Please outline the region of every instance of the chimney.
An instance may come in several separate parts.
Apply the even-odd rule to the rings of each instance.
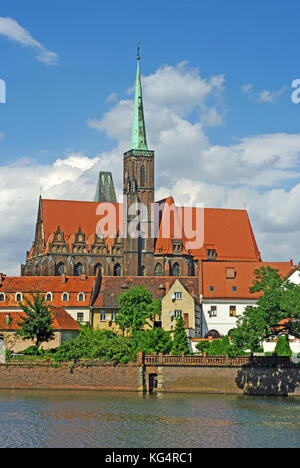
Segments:
[[[164,283],[166,284],[165,285],[166,293],[169,291],[170,287],[170,282],[168,281]]]
[[[2,283],[6,276],[5,274],[1,273],[0,274],[0,285]]]
[[[64,284],[66,283],[66,274],[64,273],[62,274],[61,275],[61,283]]]

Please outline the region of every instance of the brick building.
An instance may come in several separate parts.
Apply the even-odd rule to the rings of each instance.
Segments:
[[[31,249],[27,253],[26,262],[21,268],[21,276],[58,276],[64,274],[71,276],[94,276],[99,268],[103,276],[148,276],[188,276],[200,278],[200,290],[203,274],[203,266],[205,262],[254,262],[261,261],[260,255],[246,210],[241,210],[177,207],[172,197],[155,202],[155,192],[154,169],[155,159],[154,152],[148,149],[145,128],[139,60],[138,56],[131,148],[123,155],[123,203],[116,203],[112,178],[110,174],[103,173],[99,178],[94,202],[40,199],[34,239]],[[143,210],[137,215],[132,209],[138,203],[143,205]],[[134,220],[138,231],[136,235],[129,235]],[[190,242],[194,235],[198,242]]]

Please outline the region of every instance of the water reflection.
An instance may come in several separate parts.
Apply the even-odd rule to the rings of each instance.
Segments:
[[[198,447],[300,447],[299,399],[186,394],[170,394],[145,395],[138,393],[124,392],[46,391],[0,390],[0,447],[110,447],[114,448],[129,447],[181,448]]]

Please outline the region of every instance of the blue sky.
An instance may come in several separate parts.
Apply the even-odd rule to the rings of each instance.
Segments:
[[[228,208],[247,208],[264,259],[272,261],[291,259],[300,260],[300,133],[299,129],[300,107],[292,102],[292,81],[300,77],[299,46],[299,1],[239,1],[159,0],[110,0],[2,0],[0,11],[0,78],[6,82],[7,102],[0,105],[0,243],[0,270],[16,274],[33,239],[39,193],[48,198],[93,199],[98,172],[102,170],[112,170],[117,191],[120,194],[122,174],[122,152],[129,149],[133,94],[129,92],[135,80],[137,41],[141,42],[141,66],[148,145],[156,151],[156,178],[157,198],[172,194],[178,203],[203,202],[206,206]]]
[[[110,148],[114,144],[101,134],[93,132],[85,123],[88,117],[101,115],[110,107],[105,98],[113,92],[122,97],[133,82],[135,75],[135,52],[137,40],[141,41],[142,71],[146,76],[164,64],[174,65],[186,59],[192,67],[198,67],[204,76],[224,73],[226,81],[224,100],[227,109],[225,125],[209,130],[209,138],[215,144],[229,144],[236,138],[260,133],[298,131],[300,108],[291,102],[291,81],[299,76],[299,4],[295,1],[253,1],[249,2],[231,1],[152,1],[118,0],[113,1],[91,0],[84,1],[30,0],[2,0],[0,16],[13,18],[46,48],[58,54],[58,65],[46,66],[35,59],[34,51],[2,36],[0,40],[1,63],[0,76],[7,83],[7,105],[0,105],[0,129],[6,136],[0,143],[0,163],[12,161],[22,157],[31,157],[43,162],[62,154],[67,148],[92,154]],[[276,100],[276,106],[251,101],[241,90],[241,86],[252,83],[258,93],[263,90],[277,91],[285,85],[288,89]]]

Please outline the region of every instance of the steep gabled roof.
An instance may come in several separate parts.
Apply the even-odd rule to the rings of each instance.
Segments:
[[[215,249],[218,261],[257,261],[261,260],[247,211],[240,210],[187,207],[176,207],[172,196],[156,202],[156,208],[160,210],[160,214],[158,218],[158,229],[155,250],[157,254],[173,254],[172,240],[182,239],[182,254],[191,254],[197,259],[207,259],[207,249]],[[110,230],[108,244],[113,243],[117,233],[123,234],[123,204],[116,203],[108,205],[96,202],[53,200],[41,199],[41,205],[43,228],[45,243],[45,253],[48,252],[48,245],[53,239],[53,234],[59,226],[69,247],[75,241],[75,234],[80,227],[90,248],[97,229],[101,225],[100,220],[104,218],[108,219],[106,208],[110,208]],[[197,243],[190,241],[191,233],[197,226]],[[32,249],[28,257],[32,258]]]

